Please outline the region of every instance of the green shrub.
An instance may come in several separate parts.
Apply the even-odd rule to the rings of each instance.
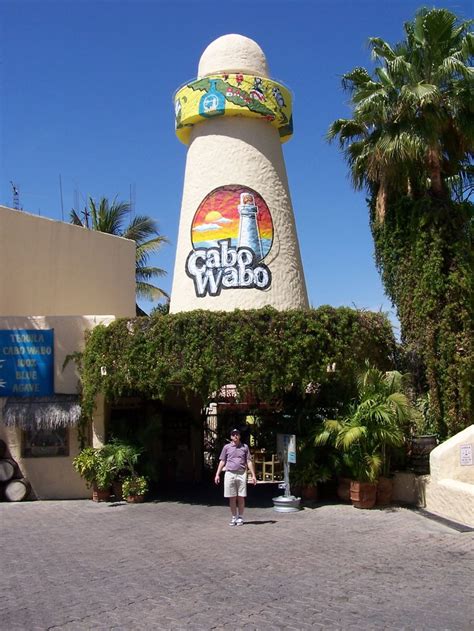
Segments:
[[[124,498],[132,496],[140,496],[145,495],[148,489],[148,483],[147,479],[143,476],[129,476],[123,480],[122,485],[122,493]]]

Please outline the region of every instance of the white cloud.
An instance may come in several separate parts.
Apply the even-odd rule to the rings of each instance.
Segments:
[[[221,218],[217,220],[217,222],[222,224],[227,223],[232,223],[232,220],[229,219],[225,217],[221,217]]]
[[[193,228],[193,231],[201,232],[209,230],[219,230],[220,226],[216,224],[210,223],[212,224],[202,224]]]

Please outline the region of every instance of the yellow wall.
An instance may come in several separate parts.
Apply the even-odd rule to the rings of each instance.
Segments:
[[[15,315],[38,315],[113,314],[117,317],[132,317],[135,313],[135,242],[128,240],[0,206],[0,312],[0,316]]]

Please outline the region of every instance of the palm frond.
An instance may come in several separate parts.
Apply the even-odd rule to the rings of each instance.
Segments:
[[[118,236],[123,236],[123,224],[130,212],[130,207],[128,203],[124,202],[117,202],[115,198],[111,205],[106,197],[101,197],[98,206],[93,199],[89,197],[89,207],[92,223],[92,228],[95,230]]]
[[[396,89],[393,79],[388,71],[387,67],[381,68],[383,67],[378,67],[375,69],[375,73],[379,79],[384,88],[389,89]]]
[[[146,281],[151,279],[155,277],[162,277],[166,276],[167,272],[162,269],[157,267],[137,266],[136,269],[136,276],[137,280],[142,280]]]
[[[403,90],[413,95],[423,104],[427,102],[431,102],[440,97],[440,93],[437,86],[432,84],[428,84],[423,82],[420,82],[415,85],[408,85],[404,86]]]
[[[156,301],[162,298],[169,298],[169,295],[163,290],[149,283],[143,282],[141,281],[136,283],[136,293],[138,297],[152,301]]]
[[[379,454],[366,454],[364,458],[365,468],[365,475],[368,481],[374,482],[378,477],[382,469],[383,464],[383,460]]]
[[[138,243],[137,241],[137,259],[143,256],[147,257],[150,254],[159,251],[163,245],[167,244],[170,242],[165,236],[159,235],[144,242]]]
[[[344,89],[350,92],[360,88],[366,84],[366,83],[371,81],[371,77],[365,68],[361,67],[356,67],[351,71],[343,75],[342,80],[342,85]]]
[[[369,40],[369,44],[372,49],[372,56],[374,59],[381,58],[384,60],[392,61],[396,56],[396,54],[389,44],[382,39],[378,37],[370,37]]]
[[[142,215],[137,215],[131,220],[126,228],[123,232],[122,236],[135,241],[139,244],[152,240],[152,237],[156,237],[161,239],[167,241],[166,237],[160,236],[158,223],[150,217]]]
[[[71,209],[69,219],[70,217],[70,223],[77,226],[86,227],[84,223],[78,214],[75,209]]]
[[[338,136],[342,147],[350,140],[367,134],[367,128],[364,124],[352,119],[336,119],[330,126],[326,135],[327,141],[331,141]]]
[[[343,450],[348,450],[353,444],[358,442],[365,438],[367,434],[367,428],[364,426],[357,426],[345,425],[341,430],[336,439],[336,446],[340,446]]]

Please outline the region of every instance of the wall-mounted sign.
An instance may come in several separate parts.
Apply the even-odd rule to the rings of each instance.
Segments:
[[[472,444],[465,444],[460,446],[460,466],[468,466],[473,465],[473,457]]]
[[[271,273],[269,268],[262,262],[271,249],[273,240],[273,223],[269,209],[261,195],[252,189],[238,185],[226,185],[218,188],[209,193],[201,203],[194,216],[191,228],[191,240],[193,249],[187,257],[186,266],[186,274],[193,279],[197,297],[218,296],[222,289],[238,289],[253,288],[261,290],[269,289],[271,282]]]
[[[39,330],[13,329],[11,330],[0,330],[0,397],[49,396],[54,393],[54,330]]]

